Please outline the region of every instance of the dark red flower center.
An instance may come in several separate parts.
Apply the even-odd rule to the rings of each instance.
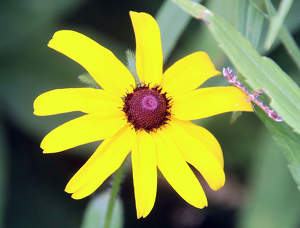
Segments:
[[[157,86],[151,87],[144,85],[140,85],[131,93],[127,94],[124,100],[124,104],[123,109],[126,115],[128,120],[134,127],[137,130],[143,129],[147,131],[154,131],[162,126],[167,123],[171,115],[170,110],[171,106],[170,103],[170,99],[166,97],[166,93],[161,93],[162,89]]]

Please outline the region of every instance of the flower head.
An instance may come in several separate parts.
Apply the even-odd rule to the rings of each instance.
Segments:
[[[83,66],[103,89],[83,88],[58,89],[47,92],[39,96],[34,103],[34,115],[44,116],[77,111],[85,112],[83,116],[70,121],[58,127],[45,136],[41,144],[44,153],[51,153],[60,152],[84,144],[100,140],[104,140],[98,148],[85,164],[73,177],[67,185],[65,191],[72,194],[73,199],[81,199],[93,193],[112,173],[118,169],[131,150],[134,186],[137,214],[138,218],[147,216],[152,209],[156,198],[157,182],[157,166],[165,178],[180,196],[189,203],[198,208],[207,207],[207,200],[204,192],[199,182],[187,163],[195,167],[202,175],[212,189],[217,190],[224,185],[225,179],[223,168],[223,156],[219,143],[212,134],[205,129],[192,123],[190,120],[203,118],[222,113],[233,111],[253,111],[252,106],[245,99],[241,100],[243,93],[235,87],[216,87],[197,89],[203,82],[212,77],[221,74],[215,68],[207,54],[203,52],[196,52],[178,61],[162,74],[163,60],[159,28],[155,20],[148,14],[144,13],[130,12],[136,39],[136,67],[138,75],[142,83],[137,85],[128,69],[117,59],[113,53],[82,34],[72,31],[58,31],[54,35],[48,46],[64,54]]]
[[[124,101],[124,106],[123,111],[125,112],[128,122],[132,124],[136,130],[155,131],[163,126],[163,125],[167,124],[170,119],[171,115],[170,110],[171,109],[170,98],[166,98],[166,93],[161,93],[162,89],[157,86],[152,87],[141,84],[131,93],[127,94]]]

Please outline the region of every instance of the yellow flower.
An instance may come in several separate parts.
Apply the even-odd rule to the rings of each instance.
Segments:
[[[34,101],[34,114],[42,116],[78,111],[87,114],[68,122],[58,127],[45,136],[41,144],[44,153],[57,153],[84,144],[105,139],[86,163],[72,178],[67,185],[65,191],[72,194],[73,199],[81,199],[93,193],[112,173],[118,169],[131,150],[135,198],[138,218],[147,216],[154,206],[157,188],[157,166],[165,178],[180,196],[189,203],[198,208],[207,207],[207,200],[204,192],[199,182],[187,163],[195,167],[202,175],[213,190],[218,190],[224,185],[225,179],[223,168],[223,156],[219,143],[212,134],[205,129],[189,121],[222,113],[234,111],[253,111],[252,106],[245,99],[241,100],[244,95],[240,90],[234,87],[216,87],[197,89],[203,82],[212,77],[221,74],[215,68],[207,54],[203,52],[196,52],[178,61],[162,74],[163,62],[159,27],[153,17],[145,13],[130,12],[136,39],[136,69],[142,84],[136,85],[133,77],[127,68],[117,59],[113,53],[82,34],[72,31],[59,31],[55,33],[48,46],[64,54],[83,66],[103,89],[83,88],[57,89],[42,94]]]

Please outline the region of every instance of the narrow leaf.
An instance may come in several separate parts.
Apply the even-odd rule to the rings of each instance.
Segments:
[[[252,4],[249,4],[248,8],[247,17],[246,37],[251,43],[253,47],[257,50],[258,45],[260,40],[262,29],[264,17],[263,16]]]
[[[83,221],[81,228],[103,228],[104,226],[105,219],[108,205],[108,203],[110,196],[110,192],[109,191],[105,192],[104,192],[99,195],[92,198],[86,209],[84,216]],[[115,203],[111,221],[110,226],[110,228],[122,228],[123,226],[123,207],[122,202],[118,197]]]
[[[282,0],[279,7],[279,10],[276,16],[272,17],[271,20],[269,29],[265,45],[266,50],[267,48],[268,50],[273,43],[278,33],[284,22],[285,18],[289,11],[292,5],[293,1],[294,0]]]
[[[274,121],[267,116],[262,110],[258,109],[257,108],[257,113],[258,115],[263,121],[268,128],[272,133],[274,137],[275,140],[286,156],[290,164],[289,165],[292,175],[295,180],[297,184],[299,189],[300,189],[300,155],[299,151],[300,139],[300,135],[294,132],[293,131],[288,125],[283,122],[279,123]]]
[[[164,56],[164,62],[166,61],[174,48],[178,40],[183,32],[190,21],[191,20],[191,16],[187,14],[171,2],[169,1],[164,1],[158,12],[155,17],[158,24],[160,28],[161,34],[162,47]],[[196,2],[202,2],[202,0],[196,0]]]
[[[243,0],[239,0],[238,4],[238,28],[239,32],[245,36],[250,42],[255,49],[257,50],[261,35],[264,18],[264,16],[251,2]]]
[[[262,88],[271,99],[271,107],[276,110],[286,123],[293,128],[294,131],[300,133],[300,89],[288,75],[274,62],[269,58],[260,56],[245,37],[239,33],[236,29],[218,15],[213,13],[203,6],[187,0],[172,0],[182,8],[196,18],[204,20],[211,32],[231,61],[242,75],[244,76],[250,86],[256,91]]]
[[[247,15],[247,10],[249,5],[249,1],[242,0],[238,0],[238,31],[245,36],[246,34]]]
[[[294,61],[298,68],[299,70],[300,68],[300,50],[292,36],[284,24],[280,29],[279,31],[279,35],[288,53]],[[269,15],[271,19],[276,15],[276,10],[274,6],[272,4],[270,0],[265,0],[268,12]]]
[[[140,84],[141,83],[139,78],[137,74],[136,67],[136,57],[134,53],[130,50],[129,49],[125,51],[126,55],[127,63],[126,65],[128,69],[131,73],[135,80],[136,84]]]
[[[89,73],[85,73],[79,76],[78,77],[79,81],[88,85],[89,86],[99,89],[101,88],[100,86]]]
[[[248,0],[255,8],[263,14],[264,14],[265,10],[264,0]]]

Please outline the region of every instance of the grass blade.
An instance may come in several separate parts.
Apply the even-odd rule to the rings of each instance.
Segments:
[[[271,18],[271,20],[270,25],[267,37],[266,39],[265,48],[268,49],[270,48],[279,32],[290,9],[292,5],[293,1],[294,0],[282,0],[280,4],[278,14]]]
[[[191,16],[187,14],[171,2],[169,1],[165,1],[160,8],[158,12],[155,17],[158,24],[160,28],[163,53],[164,62],[166,61],[174,48],[178,40],[183,32],[190,21],[191,20]],[[203,2],[199,0],[198,0],[195,2]]]
[[[257,50],[261,35],[264,18],[263,14],[254,6],[251,2],[243,0],[239,0],[238,3],[238,28],[239,32],[245,36],[251,43],[253,47]]]
[[[300,50],[292,36],[284,24],[280,29],[279,31],[279,35],[288,53],[294,61],[298,68],[299,70],[300,68]],[[265,0],[269,16],[272,19],[276,14],[276,10],[274,6],[272,4],[270,0]]]
[[[298,185],[298,189],[300,190],[300,155],[299,151],[300,139],[300,135],[296,133],[286,124],[284,122],[278,123],[269,118],[262,110],[257,110],[258,115],[263,121],[267,127],[271,132],[273,135],[275,140],[286,156],[289,162],[289,168],[291,172],[293,177]]]
[[[255,92],[262,88],[271,99],[271,105],[276,111],[292,129],[298,133],[300,133],[300,89],[294,82],[275,62],[268,58],[260,56],[258,52],[254,49],[247,39],[243,36],[232,26],[218,15],[213,13],[203,6],[186,0],[172,0],[196,18],[204,20],[211,32],[231,61],[239,71],[245,78],[250,86]]]

